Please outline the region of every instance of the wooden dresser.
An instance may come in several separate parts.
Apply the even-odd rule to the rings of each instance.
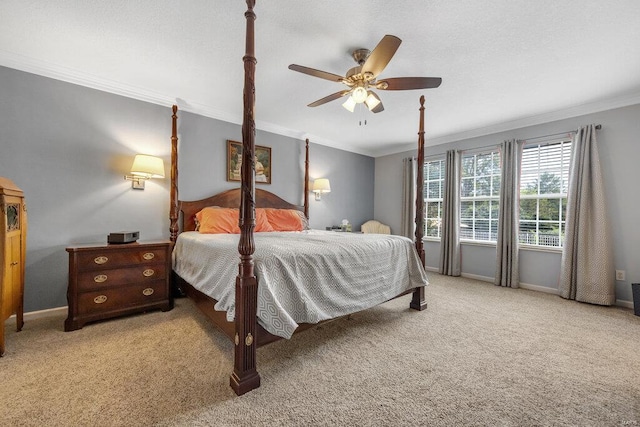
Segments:
[[[69,308],[68,317],[65,322],[65,331],[72,331],[82,328],[85,323],[135,313],[156,309],[166,311],[173,308],[173,300],[170,290],[171,256],[172,243],[168,241],[74,246],[65,249],[69,254],[69,281],[67,295]]]
[[[21,331],[23,324],[23,310],[27,223],[26,206],[24,202],[23,192],[9,179],[0,177],[0,357],[5,353],[4,323],[11,315],[16,314],[17,331]]]

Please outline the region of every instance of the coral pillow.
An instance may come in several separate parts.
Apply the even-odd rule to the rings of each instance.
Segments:
[[[225,233],[230,234],[239,234],[240,230],[238,226],[238,209],[214,207],[207,207],[196,213],[196,219],[199,225],[199,232],[205,234],[221,234]]]
[[[261,208],[256,208],[256,223],[255,232],[271,232],[276,231],[272,227],[268,220],[267,213],[266,215],[265,209]]]
[[[199,225],[198,231],[204,234],[240,234],[240,229],[238,225],[239,221],[239,210],[234,208],[206,207],[196,214],[196,219]],[[266,213],[260,209],[256,209],[256,223],[255,232],[267,232],[274,231],[267,219]]]
[[[286,209],[264,208],[267,218],[274,231],[301,231],[305,228],[299,211],[291,209]]]

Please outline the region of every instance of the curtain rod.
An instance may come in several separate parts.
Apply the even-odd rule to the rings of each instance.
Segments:
[[[531,141],[539,139],[547,138],[557,136],[559,136],[572,133],[577,133],[579,129],[575,129],[577,130],[572,130],[564,132],[553,134],[546,135],[532,138],[526,138],[522,140],[524,141]],[[595,129],[599,130],[603,127],[602,126],[601,124],[597,124],[596,126],[595,124]]]
[[[492,145],[488,145],[479,147],[473,147],[465,149],[459,149],[455,152],[462,153],[469,151],[482,150],[488,148],[496,148],[496,149],[500,148],[500,144],[490,144]],[[425,159],[429,158],[438,157],[442,157],[446,156],[446,152],[442,153],[441,153],[426,155],[424,157]]]
[[[547,135],[526,139],[523,141],[530,141],[538,139],[545,138],[573,133],[575,133],[580,129],[575,129],[577,130],[572,130],[565,132]],[[457,150],[458,152],[462,152],[474,150],[481,150],[487,148],[499,148],[502,144],[492,144],[484,146],[478,147],[474,147],[462,150]],[[445,156],[446,152],[444,153],[425,155],[425,159],[427,158]],[[602,129],[602,125],[600,124],[595,125],[595,129],[598,130]]]

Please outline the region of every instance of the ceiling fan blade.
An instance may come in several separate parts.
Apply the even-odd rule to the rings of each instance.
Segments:
[[[442,78],[428,77],[403,77],[401,78],[392,78],[381,80],[376,83],[376,88],[382,90],[403,90],[424,89],[435,88],[439,87],[442,82]]]
[[[288,68],[291,70],[317,77],[328,80],[338,82],[342,82],[344,79],[344,77],[339,75],[315,69],[294,64],[290,64]]]
[[[351,90],[344,90],[332,94],[318,100],[307,105],[310,107],[315,107],[326,103],[337,99],[351,92],[349,91]]]
[[[398,37],[391,35],[385,35],[371,53],[365,62],[362,67],[362,73],[371,73],[374,78],[380,74],[391,60],[400,45],[402,41]]]

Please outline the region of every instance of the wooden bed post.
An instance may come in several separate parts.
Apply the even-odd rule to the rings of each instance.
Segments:
[[[239,215],[240,239],[238,247],[240,258],[239,273],[236,279],[236,292],[234,369],[229,383],[237,395],[241,395],[260,386],[260,377],[256,369],[257,323],[257,280],[254,273],[253,254],[255,250],[253,231],[255,227],[255,123],[254,118],[255,96],[255,74],[256,60],[254,50],[254,23],[256,16],[253,10],[256,0],[246,0],[248,9],[245,13],[246,21],[246,52],[243,58],[245,73],[243,98],[244,104],[242,131],[243,147],[241,173],[241,198]]]
[[[305,162],[304,185],[304,214],[308,221],[309,217],[309,139],[307,138],[305,142]]]
[[[416,211],[415,222],[416,226],[415,235],[415,246],[424,268],[425,265],[425,254],[423,245],[424,225],[424,133],[424,108],[425,97],[421,95],[420,100],[420,113],[418,139],[418,160],[416,190]],[[418,288],[414,290],[410,307],[417,310],[423,310],[427,308],[427,303],[425,299],[425,295],[424,286]]]
[[[178,108],[177,105],[172,105],[172,125],[171,148],[171,173],[170,202],[170,238],[171,242],[175,243],[177,238],[178,230],[178,219],[179,215],[178,196],[178,188],[177,149],[178,140],[177,133],[177,112]]]

